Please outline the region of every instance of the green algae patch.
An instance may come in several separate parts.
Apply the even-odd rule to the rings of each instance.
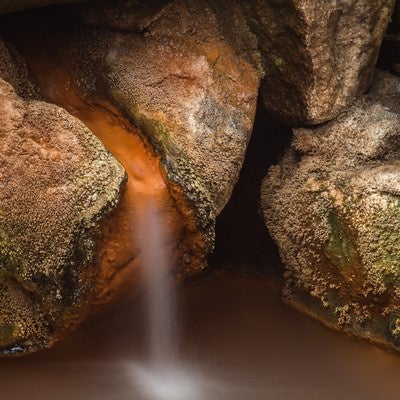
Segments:
[[[22,265],[21,257],[20,256],[20,252],[15,245],[11,244],[10,240],[7,236],[4,231],[0,230],[0,279],[12,275],[16,273],[21,269]]]
[[[361,269],[361,265],[356,246],[347,226],[340,219],[338,215],[335,211],[331,211],[328,216],[328,222],[331,232],[329,241],[325,247],[324,252],[328,259],[338,270],[343,276],[355,273]]]

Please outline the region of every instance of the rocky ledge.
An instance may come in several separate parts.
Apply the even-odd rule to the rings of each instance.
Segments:
[[[284,298],[293,306],[332,327],[399,350],[400,346],[400,197],[400,79],[388,73],[377,72],[373,87],[367,95],[361,97],[346,111],[328,123],[312,128],[295,129],[292,144],[279,164],[271,168],[263,184],[262,199],[264,214],[268,227],[279,246],[282,258],[286,268]]]

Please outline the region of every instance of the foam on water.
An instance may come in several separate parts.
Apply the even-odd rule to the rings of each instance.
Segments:
[[[169,368],[153,370],[136,364],[133,369],[135,385],[147,400],[200,400],[202,397],[202,382],[200,377],[196,377],[190,373],[186,372],[183,366],[175,365],[170,365]]]

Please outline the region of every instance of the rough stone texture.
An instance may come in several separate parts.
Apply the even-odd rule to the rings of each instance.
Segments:
[[[38,97],[37,91],[35,86],[29,75],[25,61],[11,45],[7,44],[0,38],[0,78],[11,84],[18,95],[27,99],[33,99]]]
[[[169,178],[182,187],[198,213],[198,222],[208,241],[212,243],[215,217],[225,205],[237,180],[251,132],[255,113],[258,88],[261,74],[255,40],[249,31],[240,8],[235,2],[224,2],[223,6],[212,1],[176,0],[162,7],[153,9],[143,23],[136,23],[134,29],[142,32],[119,32],[100,29],[80,32],[73,44],[79,43],[80,59],[86,60],[87,65],[83,79],[119,107],[146,133],[160,153]],[[99,19],[113,28],[113,12],[101,12]],[[97,24],[97,19],[86,9],[83,16],[91,15],[89,20]]]
[[[81,1],[86,1],[84,0],[0,0],[0,14],[4,14],[21,11],[31,8],[36,7],[41,7],[50,5],[54,5],[74,2]]]
[[[286,267],[284,296],[286,300],[300,310],[313,316],[330,326],[391,347],[400,351],[400,104],[400,79],[388,73],[379,73],[369,94],[360,98],[348,110],[333,121],[312,129],[297,129],[291,146],[280,163],[270,169],[262,187],[262,201],[265,217],[269,230],[279,245],[282,258]]]
[[[265,78],[262,89],[265,104],[268,110],[291,124],[298,125],[316,124],[332,119],[347,107],[354,98],[367,90],[371,83],[381,41],[393,10],[394,0],[340,0],[336,1],[324,0],[257,0],[253,2],[242,0],[243,7],[247,15],[251,27],[258,37],[263,59]]]
[[[85,126],[65,111],[57,106],[38,101],[26,101],[16,95],[12,87],[0,79],[0,188],[0,354],[10,354],[34,350],[52,344],[60,335],[74,326],[84,317],[96,284],[97,271],[90,267],[95,249],[95,240],[100,219],[111,210],[119,199],[120,186],[124,178],[124,170]]]
[[[170,230],[175,233],[168,242],[174,249],[173,262],[179,278],[203,269],[213,242],[215,217],[227,201],[238,177],[253,124],[261,72],[254,39],[238,6],[229,9],[207,2],[175,1],[165,5],[154,3],[137,14],[134,4],[104,2],[99,9],[75,5],[67,10],[68,19],[62,9],[41,10],[3,18],[1,33],[23,55],[42,97],[61,106],[87,123],[93,131],[107,127],[125,126],[128,135],[142,134],[119,114],[118,108],[152,141],[147,147],[156,160],[156,168],[166,189],[164,204]],[[8,164],[3,174],[0,164],[0,179],[11,180],[13,191],[3,196],[15,196],[11,204],[25,206],[21,199],[26,199],[30,207],[29,212],[15,212],[0,203],[0,236],[5,246],[2,254],[10,254],[4,263],[12,276],[4,279],[4,291],[0,291],[0,350],[5,354],[39,349],[52,343],[94,310],[88,306],[89,301],[102,309],[114,301],[114,295],[123,296],[125,292],[119,290],[121,281],[131,283],[129,295],[138,281],[139,252],[134,242],[135,217],[124,211],[134,209],[135,197],[129,197],[129,188],[144,183],[136,180],[136,158],[132,149],[131,177],[124,188],[119,205],[110,216],[97,224],[99,218],[110,210],[118,198],[119,186],[124,175],[122,169],[81,124],[63,109],[45,103],[17,98],[11,91],[2,103],[17,125],[4,126],[8,141],[3,144],[17,154],[23,164],[35,165],[20,174],[16,159],[0,148],[2,160]],[[0,74],[18,88],[27,82],[26,64],[21,61],[21,68],[16,67],[17,52],[8,44],[0,48],[3,59]],[[159,158],[152,153],[152,146],[159,152],[164,169],[160,172]],[[118,18],[121,4],[127,7],[123,21]],[[22,111],[21,123],[16,118],[14,108]],[[109,113],[99,122],[101,107]],[[100,114],[93,114],[90,106],[96,106]],[[85,205],[93,196],[93,208]],[[9,115],[1,113],[2,122]],[[24,35],[24,29],[30,32],[29,38]],[[131,21],[137,21],[136,25],[130,28]],[[84,186],[81,173],[87,178]],[[68,176],[60,173],[64,168]]]

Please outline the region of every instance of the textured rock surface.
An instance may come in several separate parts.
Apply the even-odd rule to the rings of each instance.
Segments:
[[[17,96],[11,86],[0,79],[0,188],[0,353],[6,354],[32,350],[52,344],[60,335],[74,326],[84,317],[97,283],[98,271],[90,267],[94,255],[96,234],[101,217],[107,214],[119,200],[119,191],[125,175],[123,169],[86,127],[61,108],[39,101],[26,101]]]
[[[0,349],[34,350],[49,344],[93,310],[86,308],[89,301],[102,308],[112,303],[129,285],[138,283],[139,254],[135,241],[135,188],[143,185],[142,172],[148,165],[137,161],[138,143],[131,137],[142,133],[119,114],[118,109],[144,132],[160,155],[164,171],[148,142],[144,156],[153,159],[151,167],[158,171],[165,189],[163,205],[171,236],[169,243],[177,270],[182,277],[205,267],[205,259],[213,244],[215,218],[227,201],[239,174],[253,122],[261,73],[255,43],[239,7],[226,10],[207,2],[176,1],[166,5],[155,3],[136,14],[136,3],[126,3],[125,19],[118,19],[119,6],[106,1],[97,11],[88,6],[73,6],[68,11],[69,19],[57,9],[7,17],[1,28],[4,35],[23,55],[42,97],[61,106],[80,119],[118,154],[128,173],[128,179],[119,204],[110,217],[97,224],[98,218],[110,210],[117,199],[123,171],[98,143],[87,130],[66,112],[55,106],[15,98],[24,115],[23,124],[6,131],[21,138],[13,141],[30,163],[31,151],[18,129],[30,133],[32,117],[35,122],[34,141],[44,145],[46,150],[38,149],[36,166],[27,176],[14,173],[19,166],[7,165],[15,181],[13,196],[24,196],[15,187],[25,187],[34,192],[26,198],[53,195],[52,201],[36,202],[33,215],[46,223],[40,224],[27,213],[25,221],[20,214],[4,215],[4,223],[12,223],[19,228],[5,230],[6,252],[13,251],[23,232],[32,243],[42,229],[48,229],[27,254],[28,244],[19,252],[28,259],[39,259],[44,265],[17,260],[9,269],[16,278],[16,290],[6,289],[7,296],[0,300],[0,317],[5,320]],[[3,45],[4,61],[0,74],[23,92],[27,79],[26,65],[10,45]],[[59,160],[44,158],[53,145],[66,161],[59,166]],[[28,301],[24,287],[32,285],[31,292],[39,295],[21,311],[18,307]],[[31,277],[37,269],[49,279],[39,287]],[[83,211],[92,195],[97,198],[94,202],[95,210]],[[30,271],[26,278],[17,268],[26,262]],[[53,174],[57,166],[70,172],[68,176]],[[86,187],[81,186],[80,173],[86,176]],[[14,160],[5,152],[2,158],[9,163]],[[98,240],[93,235],[98,227],[101,233]],[[69,211],[60,216],[58,206]],[[50,254],[56,255],[60,256],[51,264]],[[107,157],[103,161],[91,152]],[[28,38],[22,33],[25,29],[31,33]],[[6,310],[19,297],[18,304]],[[129,146],[135,146],[129,158]],[[46,174],[39,176],[46,164]],[[108,186],[112,192],[101,193]],[[21,67],[15,67],[17,57]],[[48,129],[57,133],[49,136]]]
[[[265,80],[261,89],[267,109],[292,124],[306,125],[319,123],[332,119],[350,103],[352,99],[365,91],[371,83],[381,41],[393,10],[394,0],[350,0],[338,1],[302,0],[298,1],[258,0],[252,2],[242,1],[252,29],[257,35],[263,58],[265,73]]]
[[[141,28],[141,33],[101,30],[84,31],[73,41],[80,44],[80,59],[86,60],[87,66],[84,75],[91,86],[95,87],[121,109],[146,133],[160,153],[169,178],[182,186],[198,215],[197,220],[209,243],[213,241],[213,228],[215,217],[226,203],[237,180],[251,131],[256,107],[257,93],[261,74],[253,35],[249,32],[240,8],[234,3],[224,3],[223,7],[207,1],[181,1],[177,0],[152,11],[143,21],[135,24],[135,29]],[[113,13],[101,13],[103,19],[108,14],[107,25],[113,27]],[[91,13],[90,21],[97,21]]]
[[[284,297],[292,305],[333,327],[389,346],[400,350],[400,107],[400,79],[387,73],[378,73],[371,93],[356,101],[352,107],[332,121],[313,129],[296,129],[291,147],[278,165],[272,167],[263,185],[262,201],[268,228],[277,242],[286,268]]]

